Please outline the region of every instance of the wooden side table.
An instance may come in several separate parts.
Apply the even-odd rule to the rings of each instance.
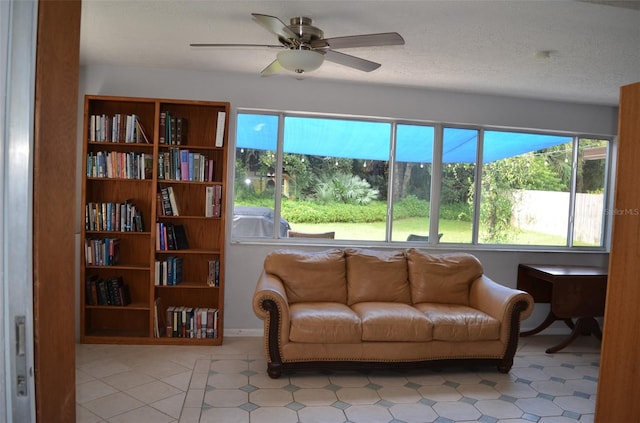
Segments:
[[[550,312],[542,323],[530,331],[521,332],[521,336],[529,336],[539,333],[557,320],[562,320],[573,330],[568,338],[559,344],[547,349],[546,353],[555,353],[566,347],[581,334],[592,334],[601,340],[602,334],[600,327],[595,318],[604,315],[608,269],[601,267],[565,265],[553,265],[519,264],[518,271],[517,287],[531,294],[536,303],[551,303]]]

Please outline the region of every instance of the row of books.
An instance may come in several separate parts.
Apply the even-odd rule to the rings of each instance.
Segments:
[[[163,260],[155,260],[155,286],[172,286],[180,284],[183,280],[183,258],[181,257],[170,256]]]
[[[108,202],[91,202],[85,205],[85,230],[91,231],[126,232],[144,232],[144,224],[141,211],[136,205],[127,199],[124,203]]]
[[[138,115],[132,114],[126,115],[120,114],[110,115],[103,114],[99,115],[91,115],[89,125],[89,142],[109,142],[132,143],[150,143],[150,140],[145,131]]]
[[[189,245],[187,236],[185,226],[180,224],[175,225],[171,223],[161,222],[157,222],[156,225],[157,234],[156,241],[156,250],[160,251],[177,250],[188,249]]]
[[[183,117],[175,115],[168,111],[160,111],[159,144],[174,145],[187,145],[187,120]],[[217,120],[215,144],[216,147],[222,147],[224,142],[224,133],[226,122],[226,112],[220,111],[217,115]]]
[[[89,266],[113,266],[118,264],[120,238],[101,238],[97,239],[93,238],[89,238],[85,240],[85,264]]]
[[[166,325],[165,334],[167,337],[188,338],[217,338],[218,324],[218,318],[219,314],[217,308],[198,308],[183,306],[169,306],[166,310]]]
[[[174,115],[167,111],[160,111],[159,144],[178,145],[186,144],[187,122],[186,118]]]
[[[158,158],[158,180],[174,180],[185,181],[208,182],[213,181],[213,176],[214,164],[213,160],[200,153],[193,152],[187,149],[170,148],[169,151],[161,152]]]
[[[115,277],[107,279],[102,279],[95,275],[91,275],[86,278],[85,289],[85,301],[87,305],[121,306],[125,306],[131,304],[131,296],[129,286],[124,282],[122,277]]]
[[[86,159],[86,176],[90,178],[106,178],[129,179],[152,179],[153,165],[153,158],[150,153],[130,152],[103,151],[97,152],[88,152]]]

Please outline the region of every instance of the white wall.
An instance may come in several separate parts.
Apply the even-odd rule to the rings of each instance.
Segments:
[[[319,81],[312,77],[302,80],[281,76],[263,78],[257,75],[213,74],[202,72],[159,69],[100,66],[81,67],[79,109],[82,116],[84,94],[227,101],[233,106],[230,139],[235,139],[234,116],[237,108],[259,108],[290,111],[300,111],[423,120],[579,132],[603,136],[615,134],[617,130],[617,109],[613,107],[565,103],[398,87]],[[255,317],[251,307],[251,298],[266,254],[282,245],[231,244],[228,231],[226,273],[225,314],[225,333],[257,333],[262,327],[262,322]],[[515,287],[518,263],[573,263],[607,266],[609,255],[602,253],[561,253],[497,251],[474,251],[484,266],[486,274],[505,285]],[[545,317],[548,307],[541,305],[536,308],[533,316],[523,323],[523,327],[532,328]],[[78,175],[82,164],[81,142],[79,138]],[[558,331],[567,331],[562,325],[555,325]]]

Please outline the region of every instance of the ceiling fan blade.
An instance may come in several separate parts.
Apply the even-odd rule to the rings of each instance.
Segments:
[[[277,59],[276,59],[264,69],[261,72],[261,76],[268,76],[274,74],[280,73],[283,69],[282,65],[281,65]]]
[[[255,44],[231,44],[209,43],[190,43],[190,47],[220,47],[227,48],[225,47],[236,48],[246,47],[249,48],[282,48],[282,45],[277,45]]]
[[[338,52],[331,50],[327,50],[325,53],[325,59],[329,61],[363,71],[368,72],[375,70],[381,66],[381,64],[357,57]]]
[[[285,23],[278,18],[273,16],[254,13],[252,13],[254,20],[259,24],[272,33],[282,38],[287,39],[300,39],[299,35],[289,29]]]
[[[320,48],[327,47],[333,49],[380,46],[401,45],[405,44],[403,37],[399,34],[395,32],[390,32],[388,33],[383,33],[369,34],[349,36],[329,38],[316,40],[311,43],[311,48]]]

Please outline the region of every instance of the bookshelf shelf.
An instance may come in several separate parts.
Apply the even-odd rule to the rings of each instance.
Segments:
[[[224,287],[225,206],[222,200],[226,188],[229,102],[218,102],[87,95],[85,99],[83,137],[84,163],[82,183],[82,201],[86,227],[81,231],[86,247],[81,249],[81,341],[85,343],[102,343],[220,345],[223,339]],[[179,319],[180,337],[167,337],[167,330],[173,322],[168,317]],[[170,192],[176,212],[165,213],[163,198]],[[215,328],[205,337],[201,325],[213,323]],[[189,247],[163,250],[162,248]]]

